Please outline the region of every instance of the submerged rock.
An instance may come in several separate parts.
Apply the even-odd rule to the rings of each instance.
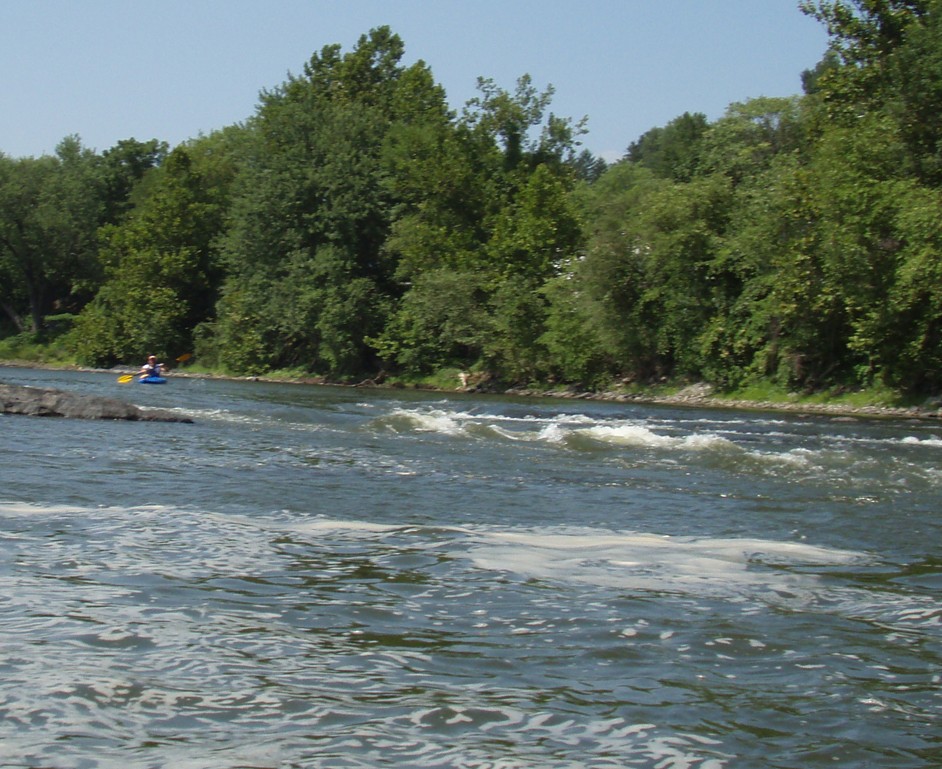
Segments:
[[[174,414],[168,411],[144,409],[116,398],[75,393],[48,388],[41,388],[17,385],[0,384],[0,413],[72,418],[193,423],[192,419]]]

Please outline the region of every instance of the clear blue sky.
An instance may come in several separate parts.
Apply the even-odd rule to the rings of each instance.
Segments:
[[[556,88],[551,109],[558,116],[589,119],[584,147],[610,160],[619,157],[645,130],[662,125],[686,111],[705,113],[711,121],[721,116],[731,103],[761,96],[786,96],[801,93],[800,74],[820,61],[828,40],[822,25],[798,11],[798,0],[0,0],[0,151],[14,158],[52,153],[62,137],[77,133],[85,146],[102,151],[127,138],[164,140],[173,145],[251,117],[261,91],[279,85],[325,45],[337,43],[348,52],[361,34],[386,24],[405,41],[407,64],[424,59],[456,110],[476,94],[477,76],[487,77],[511,91],[520,75],[529,73],[540,90],[551,84]]]

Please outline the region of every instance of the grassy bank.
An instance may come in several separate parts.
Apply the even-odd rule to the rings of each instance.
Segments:
[[[33,333],[24,333],[0,339],[0,361],[69,367],[75,365],[74,355],[61,336],[47,340],[39,340]]]
[[[503,393],[532,397],[568,398],[768,410],[862,416],[942,418],[942,399],[909,396],[881,387],[852,390],[838,388],[811,393],[794,393],[771,383],[757,383],[737,390],[719,391],[704,383],[672,383],[617,385],[588,392],[569,386],[534,385],[508,388],[479,375],[463,376],[461,369],[447,368],[427,377],[413,378],[393,376],[343,383],[330,381],[299,369],[278,370],[256,378],[265,381],[361,385],[440,391],[461,391]],[[0,364],[63,369],[80,369],[62,338],[45,342],[36,340],[33,335],[22,334],[0,340]],[[203,367],[195,360],[174,368],[175,375],[242,378],[225,371]],[[134,369],[137,364],[131,361],[127,366]]]

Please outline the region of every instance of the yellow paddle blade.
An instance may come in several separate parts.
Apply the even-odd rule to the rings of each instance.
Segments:
[[[176,358],[177,363],[178,362],[184,362],[192,357],[192,353],[186,353]]]
[[[134,376],[135,375],[129,374],[123,375],[119,377],[117,381],[122,384],[127,383],[133,380]]]

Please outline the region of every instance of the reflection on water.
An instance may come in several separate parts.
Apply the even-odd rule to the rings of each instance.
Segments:
[[[0,766],[101,767],[668,767],[934,767],[939,753],[942,617],[939,521],[941,431],[932,423],[842,422],[633,407],[179,380],[155,394],[132,393],[195,416],[194,426],[0,419],[0,613]],[[57,372],[60,385],[113,394],[113,377]],[[36,372],[1,370],[0,379],[39,377]]]

